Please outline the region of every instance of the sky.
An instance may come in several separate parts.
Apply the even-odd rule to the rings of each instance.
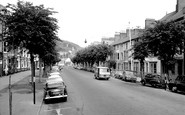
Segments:
[[[160,19],[168,13],[175,11],[176,5],[176,0],[23,0],[31,2],[35,5],[39,5],[43,4],[47,8],[52,8],[59,13],[53,15],[58,21],[59,30],[58,31],[58,36],[60,39],[69,41],[77,44],[82,47],[85,47],[95,41],[101,41],[101,37],[114,37],[115,32],[121,32],[126,30],[129,26],[130,21],[130,28],[135,28],[139,26],[140,28],[144,28],[145,20],[146,18],[150,18],[158,20]],[[17,0],[1,0],[0,4],[7,5],[7,3],[16,4]],[[85,44],[85,38],[88,41]]]

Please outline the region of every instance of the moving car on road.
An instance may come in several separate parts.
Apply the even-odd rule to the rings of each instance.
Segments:
[[[179,91],[185,91],[185,76],[180,75],[179,77],[178,75],[174,82],[170,82],[168,85],[169,90],[176,92]]]
[[[141,81],[142,85],[149,84],[154,87],[158,87],[156,86],[161,87],[165,87],[165,83],[164,78],[163,80],[161,75],[149,73],[150,74],[146,74],[145,76]]]
[[[66,100],[67,102],[67,95],[68,97],[67,88],[62,78],[56,78],[54,79],[48,79],[45,84],[44,93],[44,100],[46,104],[49,100],[54,99],[58,99],[63,98],[65,102]]]
[[[94,75],[95,79],[104,79],[109,80],[111,73],[110,74],[110,69],[107,67],[96,67],[95,70]]]

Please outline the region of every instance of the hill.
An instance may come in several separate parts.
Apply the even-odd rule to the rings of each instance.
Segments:
[[[56,48],[58,52],[59,51],[67,52],[71,50],[72,51],[73,50],[77,50],[82,48],[78,45],[74,43],[64,40],[59,40],[56,42],[57,46]]]

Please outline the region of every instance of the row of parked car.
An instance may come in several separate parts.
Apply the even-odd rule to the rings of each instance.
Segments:
[[[163,79],[161,75],[155,74],[147,74],[141,81],[142,85],[149,84],[154,87],[161,87],[166,89],[168,87],[169,90],[175,92],[176,92],[180,91],[185,92],[185,76],[181,75],[177,76],[175,80],[173,82],[170,78],[169,82],[167,79]]]
[[[76,69],[83,70],[91,72],[94,72],[95,68],[91,67],[85,67],[78,65],[74,65],[73,68]]]
[[[151,87],[155,87],[166,88],[164,89],[168,88],[169,90],[174,92],[181,91],[185,92],[185,76],[181,75],[177,76],[178,77],[174,80],[176,81],[169,80],[168,81],[166,77],[166,79],[161,76],[162,75],[151,73],[149,73],[145,75],[143,79],[140,80],[140,81],[143,86],[148,85],[153,86]],[[137,76],[135,72],[131,71],[116,71],[114,75],[114,77],[125,81],[129,81],[136,82],[137,77],[135,76]]]
[[[136,82],[138,78],[137,77],[136,73],[133,71],[117,71],[114,73],[114,77],[118,79],[124,80],[125,81]]]
[[[67,86],[65,84],[63,78],[62,80],[62,76],[59,71],[62,69],[58,66],[53,66],[51,71],[50,72],[49,74],[48,72],[48,77],[45,83],[44,92],[44,102],[47,103],[54,99],[64,99],[62,100],[67,101],[68,94],[67,91]]]
[[[152,86],[153,87],[158,87],[166,89],[167,88],[172,91],[174,92],[181,91],[185,92],[185,76],[183,76],[181,75],[176,77],[175,81],[169,80],[168,82],[167,77],[165,80],[161,75],[153,73],[149,73],[143,76],[145,77],[141,79],[138,79],[141,77],[137,77],[137,73],[134,71],[117,71],[112,74],[114,72],[109,69],[110,68],[104,67],[97,67],[93,69],[89,68],[88,70],[86,67],[86,69],[81,66],[76,66],[75,69],[87,70],[88,71],[94,72],[94,75],[95,79],[104,79],[108,80],[111,76],[121,80],[133,82],[140,81],[143,86],[148,85]],[[111,74],[108,74],[109,73]]]

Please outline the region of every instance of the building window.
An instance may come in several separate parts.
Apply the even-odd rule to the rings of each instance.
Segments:
[[[128,63],[126,62],[124,62],[124,70],[128,70]]]
[[[157,62],[150,62],[150,67],[151,73],[157,73]]]
[[[139,72],[139,63],[138,62],[134,62],[134,71]]]
[[[124,60],[128,60],[128,51],[124,51]]]

